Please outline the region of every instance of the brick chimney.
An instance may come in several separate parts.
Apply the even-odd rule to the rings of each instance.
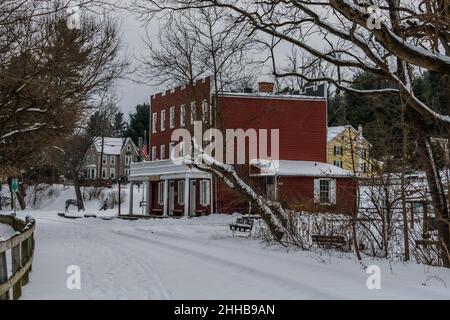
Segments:
[[[261,93],[273,93],[274,89],[274,83],[270,82],[259,82],[258,85],[258,91]]]

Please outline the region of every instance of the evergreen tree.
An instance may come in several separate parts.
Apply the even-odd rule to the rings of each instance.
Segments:
[[[112,124],[113,130],[113,136],[116,137],[123,137],[125,133],[127,128],[127,124],[124,119],[124,115],[122,112],[118,112],[114,115],[113,126]]]
[[[150,106],[144,103],[136,106],[135,112],[129,114],[130,119],[127,128],[126,133],[126,137],[130,137],[137,145],[139,137],[144,137],[145,131],[148,133],[150,125]]]

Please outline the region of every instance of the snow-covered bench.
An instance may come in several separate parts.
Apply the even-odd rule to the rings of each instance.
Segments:
[[[312,235],[312,242],[320,246],[330,247],[334,247],[342,249],[346,249],[349,247],[348,246],[347,242],[343,236],[336,236],[316,235]]]
[[[237,218],[236,222],[229,225],[230,229],[230,230],[234,231],[249,232],[252,230],[254,222],[254,220],[249,218]]]

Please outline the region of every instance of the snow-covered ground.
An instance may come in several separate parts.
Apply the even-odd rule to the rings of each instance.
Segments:
[[[14,229],[8,225],[0,223],[0,241],[4,241],[7,240],[12,237],[15,233]]]
[[[71,220],[57,216],[57,212],[64,212],[62,202],[70,195],[66,189],[56,200],[47,202],[45,208],[20,212],[19,216],[32,215],[37,219],[35,256],[29,284],[23,288],[23,299],[347,299],[450,299],[450,270],[411,263],[407,264],[365,260],[366,265],[378,265],[381,269],[381,290],[369,290],[365,284],[369,276],[351,254],[341,256],[293,250],[288,251],[278,246],[268,246],[258,240],[232,236],[227,225],[237,217],[226,215],[212,215],[208,217],[173,219],[128,221],[119,219],[105,220],[92,218]],[[69,290],[66,286],[68,266],[79,266],[81,271],[81,290]],[[90,203],[88,208],[94,212],[99,203]]]

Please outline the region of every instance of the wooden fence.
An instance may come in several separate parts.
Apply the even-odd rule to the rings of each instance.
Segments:
[[[0,215],[0,223],[9,225],[16,231],[16,235],[8,240],[0,242],[0,300],[10,300],[10,292],[12,288],[12,298],[15,300],[19,299],[22,293],[21,288],[29,282],[29,273],[31,270],[35,244],[34,240],[35,220],[27,217],[25,221],[12,216]],[[8,277],[7,252],[11,250],[11,276]]]

